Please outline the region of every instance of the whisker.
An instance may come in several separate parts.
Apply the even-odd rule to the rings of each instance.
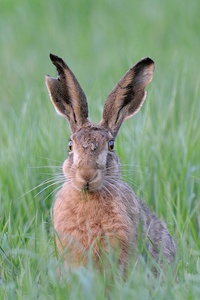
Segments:
[[[124,164],[123,163],[119,164],[122,166],[126,166],[130,167],[128,166],[132,167],[145,168],[145,167],[140,166],[142,165],[132,164]]]
[[[122,193],[121,195],[123,196],[123,193],[122,192],[117,186],[118,185],[122,187],[122,188],[128,190],[126,191],[132,192],[132,189],[122,181],[117,180],[119,181],[117,181],[117,185],[116,184],[116,180],[113,180],[109,178],[109,182],[113,187],[115,189],[119,189],[117,190],[121,192],[119,193]]]
[[[113,200],[113,195],[109,189],[109,187],[108,189],[104,183],[103,187],[103,191],[104,189],[111,197]]]
[[[132,178],[131,178],[127,175],[122,175],[122,177],[123,181],[127,182],[131,184],[132,184],[137,187],[136,181]]]
[[[109,187],[110,187],[116,191],[118,192],[119,196],[125,199],[125,197],[121,190],[115,185],[117,184],[113,184],[117,182],[112,183],[111,181],[105,183],[108,185],[108,189],[109,191]]]
[[[134,172],[146,174],[150,174],[149,173],[146,169],[139,166],[133,165],[123,165],[122,164],[121,169],[124,173],[125,171],[130,172]]]
[[[63,174],[59,174],[59,177],[58,175],[54,176],[51,177],[45,180],[39,184],[29,190],[20,196],[19,198],[23,197],[35,190],[40,187],[45,185],[46,184],[50,183],[56,180],[57,180],[58,183],[58,179],[59,180],[64,182],[65,180],[65,178]]]
[[[63,161],[56,160],[51,158],[47,157],[38,156],[39,159],[43,159],[54,162],[61,164],[63,164]]]
[[[43,199],[43,202],[47,201],[45,200],[47,199],[54,193],[62,187],[62,184],[57,187]]]
[[[54,182],[44,188],[37,193],[34,197],[34,198],[38,196],[40,194],[47,189],[52,186],[60,183],[62,181],[58,181]],[[63,184],[63,183],[62,182],[62,184]]]
[[[33,169],[37,169],[48,168],[52,169],[57,168],[61,169],[61,166],[53,166],[45,165],[43,166],[31,166],[28,168]]]
[[[122,174],[124,173],[120,174],[121,176],[122,182],[124,181],[130,184],[130,185],[134,185],[137,189],[140,189],[138,185],[137,185],[135,180],[129,176],[128,175],[130,174]],[[118,175],[113,175],[112,172],[109,171],[109,173],[108,171],[106,175],[107,177],[108,182],[110,180],[119,181],[120,179],[119,175],[117,174]]]

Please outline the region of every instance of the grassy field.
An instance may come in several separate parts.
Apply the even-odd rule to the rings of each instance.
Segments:
[[[80,1],[48,1],[2,0],[0,6],[0,204],[0,299],[164,299],[200,299],[200,127],[199,123],[200,109],[200,70],[199,66],[200,34],[200,0],[172,1],[151,0],[147,1],[92,0]],[[95,271],[90,263],[87,268],[64,270],[62,263],[57,256],[52,228],[51,210],[56,190],[60,185],[56,177],[67,154],[69,127],[65,120],[57,116],[49,100],[44,81],[44,74],[57,75],[48,57],[50,51],[64,58],[76,75],[88,97],[91,119],[95,122],[99,121],[106,96],[129,67],[142,57],[149,56],[155,61],[156,69],[153,81],[147,88],[148,92],[147,100],[138,115],[126,122],[121,129],[117,142],[116,149],[123,165],[124,176],[131,178],[130,183],[135,191],[157,215],[165,220],[177,244],[177,254],[174,264],[167,269],[164,277],[154,278],[148,265],[141,257],[138,262],[131,265],[126,282],[121,279],[114,262],[110,257],[112,267],[107,275]],[[62,269],[63,275],[58,277],[58,268]]]

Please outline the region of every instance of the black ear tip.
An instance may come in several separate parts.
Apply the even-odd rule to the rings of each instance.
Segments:
[[[58,57],[55,55],[51,53],[50,52],[49,56],[52,62],[56,60]]]
[[[154,62],[151,58],[147,57],[145,58],[144,59],[145,63],[148,65],[149,65],[153,64],[154,66]]]
[[[63,60],[59,57],[51,53],[50,52],[49,56],[51,60],[55,65],[56,61],[58,64],[58,62],[63,63]]]
[[[51,60],[55,57],[55,55],[51,53],[50,52],[49,56]]]
[[[153,60],[149,57],[145,57],[143,58],[137,63],[132,67],[134,70],[138,70],[148,67],[146,68],[151,68],[153,70],[155,69],[155,65]]]

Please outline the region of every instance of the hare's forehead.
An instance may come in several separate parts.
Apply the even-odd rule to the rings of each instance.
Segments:
[[[89,145],[94,144],[95,147],[100,147],[104,145],[106,143],[113,138],[109,131],[96,127],[86,127],[88,128],[83,128],[71,136],[71,139],[77,143],[78,144],[84,146],[82,147]]]

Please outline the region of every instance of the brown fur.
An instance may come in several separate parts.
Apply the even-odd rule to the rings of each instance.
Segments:
[[[149,251],[158,262],[161,252],[168,262],[172,262],[175,254],[175,244],[164,223],[157,218],[135,195],[131,188],[120,179],[120,164],[117,156],[111,147],[123,121],[137,112],[145,100],[145,87],[152,79],[154,64],[152,60],[148,58],[141,60],[127,72],[107,98],[104,109],[103,118],[99,125],[92,125],[88,119],[87,102],[83,92],[75,77],[67,65],[59,57],[51,55],[51,59],[56,66],[59,74],[57,79],[46,77],[47,86],[52,101],[57,111],[66,117],[70,124],[72,131],[69,156],[63,164],[63,170],[66,180],[63,186],[57,195],[53,210],[54,226],[57,233],[57,245],[59,252],[65,256],[66,264],[71,264],[77,266],[87,263],[88,253],[92,251],[93,259],[98,265],[101,260],[102,251],[109,252],[109,248],[119,250],[119,265],[124,268],[128,263],[130,255],[137,253],[137,248],[139,229],[142,224],[143,238],[146,242]]]
[[[138,215],[139,213],[137,205],[134,205],[134,198],[132,199],[133,205],[131,209],[128,201],[121,202],[121,196],[114,189],[109,191],[113,194],[108,196],[106,191],[101,191],[93,193],[81,193],[68,184],[65,183],[58,195],[54,207],[54,226],[59,235],[57,241],[58,249],[62,252],[68,246],[70,250],[67,257],[72,264],[77,265],[83,264],[87,262],[88,251],[92,248],[93,252],[94,260],[98,261],[103,246],[107,252],[109,246],[108,241],[113,248],[118,247],[123,250],[119,259],[124,264],[128,264],[128,254],[132,249],[132,252],[136,251],[138,221]]]

